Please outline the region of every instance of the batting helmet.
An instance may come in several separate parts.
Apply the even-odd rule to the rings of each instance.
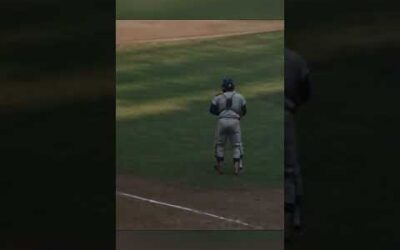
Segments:
[[[235,87],[232,79],[228,78],[224,78],[222,81],[221,87],[223,92],[229,91],[233,91]]]

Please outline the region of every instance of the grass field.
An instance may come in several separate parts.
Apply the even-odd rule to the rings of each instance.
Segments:
[[[194,19],[283,19],[284,0],[250,0],[244,1],[216,0],[197,0],[193,1],[171,0],[116,0],[116,15],[117,19],[146,19],[150,20],[154,19],[159,20],[169,19],[173,20]]]
[[[277,187],[282,185],[283,149],[282,113],[283,65],[283,32],[274,32],[198,41],[187,41],[167,44],[137,45],[117,52],[117,171],[154,179],[182,183],[194,186],[229,187],[242,184]],[[242,130],[245,148],[245,162],[247,169],[244,175],[239,178],[230,175],[218,176],[213,170],[213,138],[216,121],[208,112],[209,103],[213,96],[219,92],[220,80],[225,75],[233,77],[237,83],[237,90],[247,97],[249,114],[242,120]],[[226,169],[230,174],[231,161],[227,160]]]

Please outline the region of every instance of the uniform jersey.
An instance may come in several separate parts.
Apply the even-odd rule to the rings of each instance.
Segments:
[[[238,119],[242,116],[243,108],[246,104],[246,101],[244,97],[240,94],[234,91],[228,91],[230,92],[225,92],[218,95],[214,97],[212,101],[212,105],[214,105],[218,108],[219,118],[234,118]],[[230,98],[232,100],[230,108],[227,108],[227,103]]]
[[[285,49],[285,84],[284,88],[285,96],[285,106],[286,108],[294,110],[308,100],[310,93],[310,85],[308,77],[309,73],[308,67],[305,61],[301,56],[294,52],[288,49]]]

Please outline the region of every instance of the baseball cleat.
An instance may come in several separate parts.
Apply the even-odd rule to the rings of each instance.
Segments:
[[[241,159],[239,167],[239,172],[242,173],[244,172],[244,169],[243,162]]]

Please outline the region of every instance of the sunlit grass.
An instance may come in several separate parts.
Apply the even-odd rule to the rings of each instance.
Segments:
[[[189,109],[191,103],[195,101],[205,101],[210,100],[215,92],[214,90],[210,90],[194,94],[160,100],[161,101],[154,101],[131,105],[127,104],[124,105],[120,103],[118,106],[116,114],[117,114],[117,120],[132,119],[137,119],[147,115],[155,115],[182,110]],[[247,98],[251,98],[271,93],[278,93],[283,91],[283,87],[281,82],[277,82],[273,83],[260,83],[255,85],[245,86],[240,89],[240,93],[244,95]]]
[[[183,95],[206,91],[212,89],[218,91],[221,78],[227,75],[233,77],[240,87],[247,86],[259,82],[267,83],[278,80],[277,76],[282,78],[282,53],[276,53],[283,49],[281,42],[283,38],[283,31],[249,35],[232,38],[222,38],[203,41],[186,42],[182,44],[162,44],[158,46],[139,46],[117,52],[117,99],[137,104],[147,101],[170,98]]]

